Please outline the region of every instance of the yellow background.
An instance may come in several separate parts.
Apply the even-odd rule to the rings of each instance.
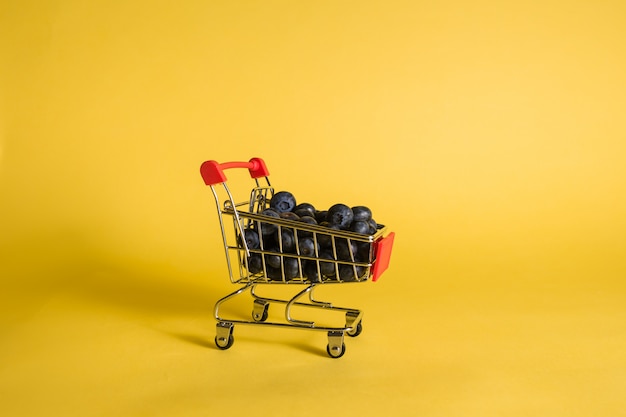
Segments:
[[[619,1],[325,1],[1,0],[0,5],[0,414],[8,416],[119,416],[251,414],[302,416],[325,414],[447,416],[625,416],[626,366],[626,3]],[[224,352],[214,348],[213,302],[233,288],[228,279],[213,199],[199,177],[200,162],[245,160],[264,157],[275,186],[322,207],[338,202],[370,205],[377,220],[397,233],[390,268],[377,283],[320,288],[319,298],[365,310],[363,335],[346,340],[347,354],[337,361],[326,357],[324,333],[236,326],[234,347]],[[247,192],[246,176],[227,175]],[[242,303],[235,314],[247,314],[252,304]]]

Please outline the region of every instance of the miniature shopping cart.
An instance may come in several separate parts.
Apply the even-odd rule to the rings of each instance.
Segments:
[[[229,349],[234,342],[233,331],[235,324],[275,326],[328,332],[327,353],[335,359],[345,354],[344,334],[355,338],[361,333],[363,312],[359,309],[339,307],[330,303],[316,300],[313,295],[315,288],[320,285],[376,281],[388,266],[395,233],[387,233],[386,226],[378,225],[374,234],[363,234],[262,214],[268,207],[274,192],[268,177],[269,173],[263,160],[259,158],[253,158],[247,162],[218,163],[212,160],[204,162],[201,167],[201,174],[206,185],[210,186],[215,198],[229,275],[232,283],[240,285],[238,289],[218,300],[213,310],[217,323],[215,342],[219,349]],[[247,168],[255,184],[247,201],[236,202],[228,186],[224,170],[233,168]],[[297,319],[293,317],[294,306],[326,310],[345,314],[345,323],[340,326],[319,325],[313,321]],[[220,309],[225,302],[248,291],[253,301],[251,320],[221,317]],[[298,285],[296,294],[287,299],[263,297],[255,292],[257,285]],[[268,309],[271,304],[284,306],[284,320],[268,320]],[[299,240],[309,239],[314,241],[313,251],[306,251],[297,244]],[[258,240],[249,238],[250,230],[257,231]],[[272,230],[274,238],[271,243],[266,233],[268,228]],[[321,244],[328,248],[324,253],[320,250]],[[348,257],[344,253],[346,247],[350,248]],[[357,248],[360,256],[354,255]]]

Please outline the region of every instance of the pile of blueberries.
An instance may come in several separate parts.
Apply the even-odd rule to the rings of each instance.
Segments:
[[[349,231],[364,235],[372,235],[377,232],[379,226],[373,218],[371,210],[365,206],[350,207],[340,203],[334,205],[327,210],[318,210],[310,203],[297,204],[294,195],[286,190],[273,194],[268,207],[259,214],[265,216],[323,226],[329,229],[329,233],[315,232],[299,229],[296,224],[293,228],[284,226],[280,227],[274,222],[254,222],[244,229],[244,238],[249,249],[260,249],[264,254],[251,252],[244,264],[250,273],[255,274],[263,271],[263,264],[268,279],[280,281],[303,277],[312,282],[319,282],[323,280],[356,281],[366,273],[366,267],[354,263],[369,263],[371,246],[369,242],[334,236],[333,231],[340,230]],[[298,255],[315,259],[298,259]]]

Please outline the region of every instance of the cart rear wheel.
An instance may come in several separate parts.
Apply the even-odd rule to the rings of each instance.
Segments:
[[[330,343],[329,346],[328,344],[326,349],[329,356],[333,358],[339,358],[345,354],[346,348],[344,343],[342,343],[340,348],[337,346],[331,348]]]
[[[234,342],[234,338],[232,334],[230,334],[227,338],[223,338],[216,336],[215,339],[215,343],[218,348],[222,350],[224,350],[228,349],[232,346]]]
[[[356,337],[361,334],[362,330],[362,325],[360,321],[353,329],[352,331],[347,331],[348,336],[352,337]]]
[[[257,304],[259,303],[255,302],[254,307],[252,314],[252,317],[254,321],[259,322],[263,322],[267,320],[268,319],[268,315],[269,303],[261,304]]]

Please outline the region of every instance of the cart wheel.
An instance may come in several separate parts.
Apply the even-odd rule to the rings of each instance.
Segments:
[[[360,321],[353,329],[352,331],[348,331],[346,332],[348,336],[352,337],[356,337],[361,334],[362,330],[362,325]]]
[[[232,334],[231,334],[226,338],[221,338],[217,336],[215,338],[215,343],[218,348],[222,350],[224,350],[228,349],[232,346],[234,342],[234,338]]]
[[[229,348],[233,345],[234,341],[233,333],[234,327],[233,323],[227,322],[218,322],[216,328],[216,332],[215,343],[218,348],[222,350],[225,350]]]
[[[326,349],[329,356],[333,358],[339,358],[343,356],[346,350],[345,344],[343,342],[340,349],[337,345],[333,348],[332,349],[330,345],[331,344],[327,345],[327,349]]]
[[[256,302],[255,301],[254,308],[252,313],[252,317],[254,321],[259,322],[263,322],[267,320],[268,319],[268,315],[269,303],[260,304]]]

